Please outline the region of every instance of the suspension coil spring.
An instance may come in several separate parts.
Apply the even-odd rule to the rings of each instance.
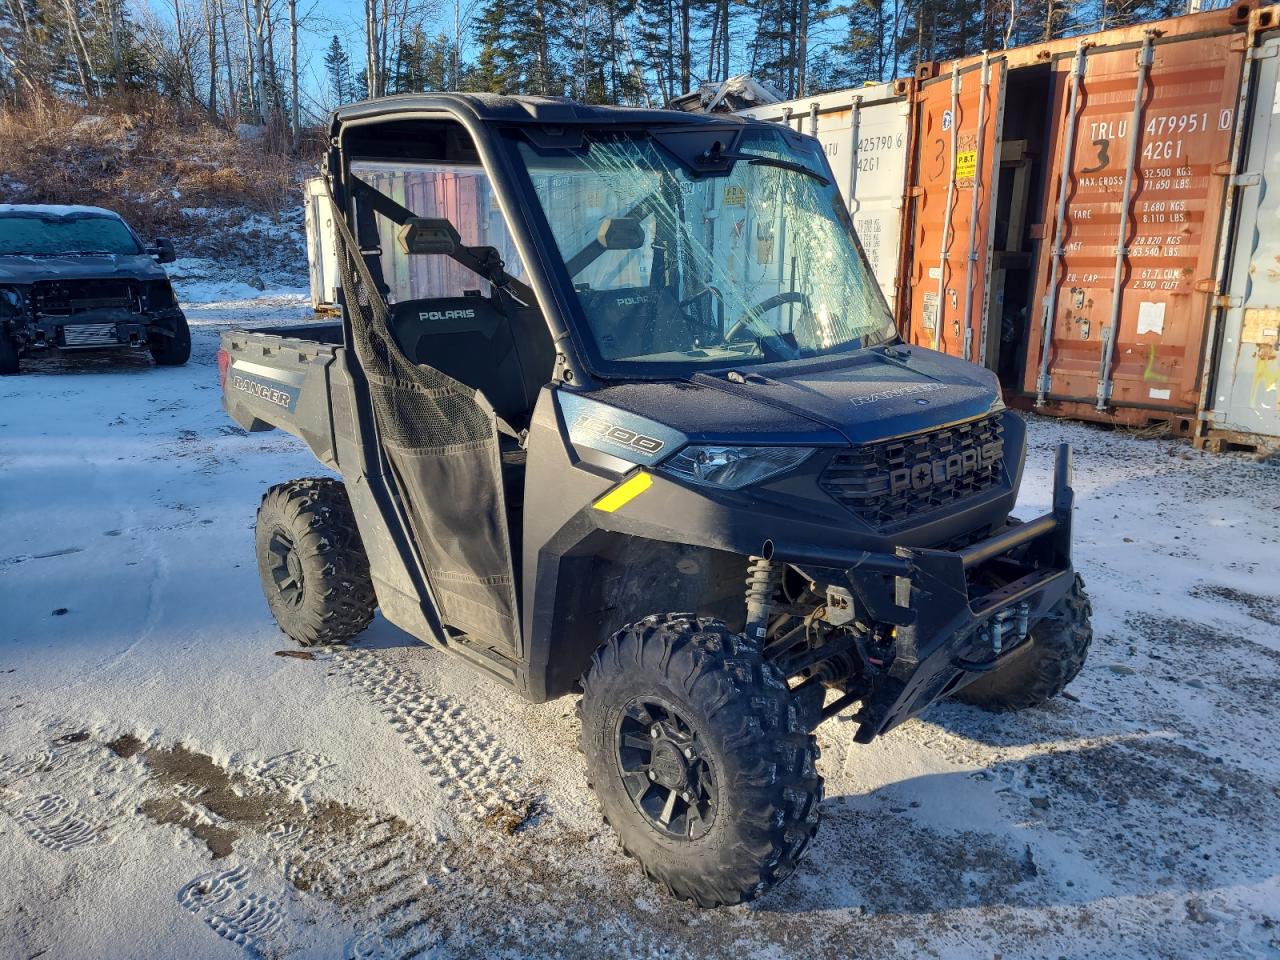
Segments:
[[[749,560],[746,582],[746,633],[748,637],[762,641],[767,637],[769,624],[773,611],[773,598],[780,584],[783,570],[782,565],[762,557],[752,556]]]

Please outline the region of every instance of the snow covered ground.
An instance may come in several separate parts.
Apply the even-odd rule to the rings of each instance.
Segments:
[[[561,957],[1280,957],[1280,467],[1077,425],[1034,419],[1021,515],[1047,508],[1052,445],[1066,439],[1078,446],[1078,562],[1095,603],[1096,648],[1070,696],[1027,714],[997,718],[957,704],[941,705],[871,746],[852,745],[842,717],[819,728],[827,796],[820,835],[803,870],[766,899],[746,907],[704,913],[664,898],[619,851],[586,787],[571,700],[531,706],[379,620],[352,649],[301,653],[271,623],[253,566],[252,525],[259,496],[271,483],[320,471],[302,444],[281,433],[245,435],[221,414],[215,359],[217,332],[231,325],[298,322],[308,313],[303,293],[205,281],[179,289],[209,301],[190,305],[195,354],[186,368],[154,369],[146,358],[40,361],[0,384],[0,874],[0,957]]]

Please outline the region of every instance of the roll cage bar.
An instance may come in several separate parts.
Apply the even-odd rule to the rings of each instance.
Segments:
[[[737,160],[734,150],[747,125],[765,126],[762,121],[725,115],[712,116],[659,110],[588,106],[552,98],[462,94],[415,94],[382,98],[340,108],[332,117],[327,172],[334,198],[362,245],[361,251],[375,278],[380,280],[379,247],[367,245],[359,229],[356,200],[363,195],[370,207],[396,222],[413,213],[358,179],[350,170],[353,160],[389,160],[373,138],[362,145],[360,132],[395,123],[442,121],[457,123],[474,144],[476,157],[492,183],[495,197],[527,274],[527,282],[513,278],[482,248],[460,246],[456,262],[506,288],[519,299],[540,308],[558,354],[552,380],[589,391],[608,379],[593,372],[574,334],[585,327],[573,290],[572,276],[536,198],[528,172],[514,163],[502,140],[513,131],[521,131],[535,146],[564,149],[580,145],[585,131],[639,131],[651,136],[703,176],[727,174]],[[344,341],[351,344],[349,311],[344,311]],[[402,152],[389,159],[419,160],[402,144]],[[781,129],[800,140],[813,139],[770,123],[769,130]],[[574,260],[592,255],[590,244]]]

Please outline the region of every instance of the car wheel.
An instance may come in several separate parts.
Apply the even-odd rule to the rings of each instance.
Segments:
[[[781,673],[762,657],[759,643],[735,633],[720,621],[681,614],[652,616],[622,629],[597,651],[583,681],[584,692],[579,707],[583,745],[593,789],[624,851],[638,860],[647,875],[677,897],[708,907],[740,903],[760,896],[794,871],[817,831],[823,780],[816,771],[817,747]]]

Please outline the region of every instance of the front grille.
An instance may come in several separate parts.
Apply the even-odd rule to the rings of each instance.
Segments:
[[[34,285],[32,293],[33,308],[37,316],[71,316],[88,311],[102,309],[122,309],[136,313],[141,311],[140,289],[137,281],[109,278],[48,281],[40,282]]]
[[[913,522],[931,513],[996,487],[1003,480],[1003,429],[999,414],[927,433],[864,445],[834,457],[818,479],[821,487],[833,498],[877,530],[887,530]]]
[[[84,324],[78,325],[70,324],[63,326],[63,345],[67,347],[82,347],[104,345],[113,345],[118,342],[116,325],[112,323]]]

